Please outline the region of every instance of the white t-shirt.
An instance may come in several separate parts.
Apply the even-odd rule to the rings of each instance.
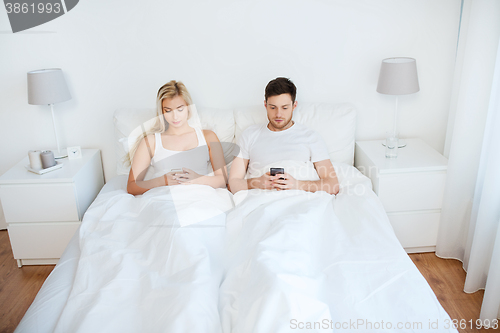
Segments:
[[[268,172],[262,169],[277,162],[286,161],[295,161],[300,163],[309,164],[329,159],[328,149],[325,143],[317,132],[295,122],[290,128],[282,131],[271,131],[266,124],[261,124],[253,125],[246,129],[241,135],[238,141],[240,151],[238,157],[249,160],[247,178],[259,177],[264,172]]]

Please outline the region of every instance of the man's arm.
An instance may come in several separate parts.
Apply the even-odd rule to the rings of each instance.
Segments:
[[[233,161],[230,172],[229,179],[229,187],[230,191],[234,194],[239,191],[243,190],[254,189],[273,189],[271,178],[273,178],[267,173],[257,178],[245,179],[249,161],[248,159],[244,159],[240,157],[236,157]]]
[[[311,192],[324,191],[330,194],[338,195],[339,189],[339,185],[337,176],[334,168],[330,160],[326,158],[326,160],[315,162],[314,165],[320,179],[316,181],[299,181],[300,189]]]
[[[339,186],[337,176],[330,160],[326,158],[326,160],[315,162],[314,165],[320,179],[316,181],[303,181],[294,179],[291,175],[288,174],[272,176],[270,177],[273,187],[279,190],[284,190],[297,189],[307,191],[309,192],[324,191],[330,194],[336,195],[339,191]]]

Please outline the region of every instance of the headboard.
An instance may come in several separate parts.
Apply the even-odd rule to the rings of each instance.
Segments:
[[[293,120],[317,131],[326,142],[331,160],[335,162],[342,162],[353,166],[354,160],[355,132],[356,124],[356,110],[354,106],[348,103],[338,104],[305,104],[299,103],[293,114]],[[199,107],[194,109],[193,115],[189,120],[189,124],[214,131],[223,145],[226,162],[230,163],[233,157],[238,154],[238,148],[234,145],[241,134],[248,126],[259,123],[267,123],[266,109],[262,106],[239,108],[234,110]],[[142,135],[141,124],[147,129],[152,125],[156,114],[154,108],[146,109],[117,109],[114,114],[115,140],[117,167],[117,174],[128,174],[130,167],[124,163],[124,158],[128,151],[137,138]]]

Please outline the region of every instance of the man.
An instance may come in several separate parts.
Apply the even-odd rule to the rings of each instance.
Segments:
[[[248,189],[269,189],[286,190],[297,189],[311,192],[324,191],[330,194],[336,194],[340,191],[336,174],[329,157],[326,145],[318,133],[300,124],[295,123],[292,119],[293,112],[297,105],[296,96],[296,88],[292,81],[286,78],[280,77],[269,82],[265,90],[265,105],[269,122],[265,125],[252,125],[242,133],[238,143],[241,153],[234,159],[231,169],[229,179],[229,186],[232,193]],[[251,177],[258,169],[275,162],[279,162],[284,160],[295,160],[299,162],[312,162],[320,180],[297,180],[288,173],[272,176],[267,172],[258,177],[245,179],[248,170]]]

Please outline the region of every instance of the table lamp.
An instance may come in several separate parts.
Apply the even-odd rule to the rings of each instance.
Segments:
[[[383,59],[382,62],[377,88],[378,93],[396,96],[395,105],[393,131],[393,137],[396,137],[397,129],[398,96],[415,93],[419,91],[419,85],[416,66],[416,59],[405,57],[396,57],[392,58]],[[402,140],[398,140],[398,147],[402,148],[406,146],[406,143]]]
[[[50,105],[51,109],[54,131],[57,147],[57,153],[54,151],[55,159],[67,157],[67,151],[61,152],[58,139],[56,125],[54,115],[53,104],[69,100],[71,96],[69,91],[61,69],[57,68],[53,68],[51,69],[42,69],[28,72],[27,76],[28,82],[28,103],[32,105]]]

